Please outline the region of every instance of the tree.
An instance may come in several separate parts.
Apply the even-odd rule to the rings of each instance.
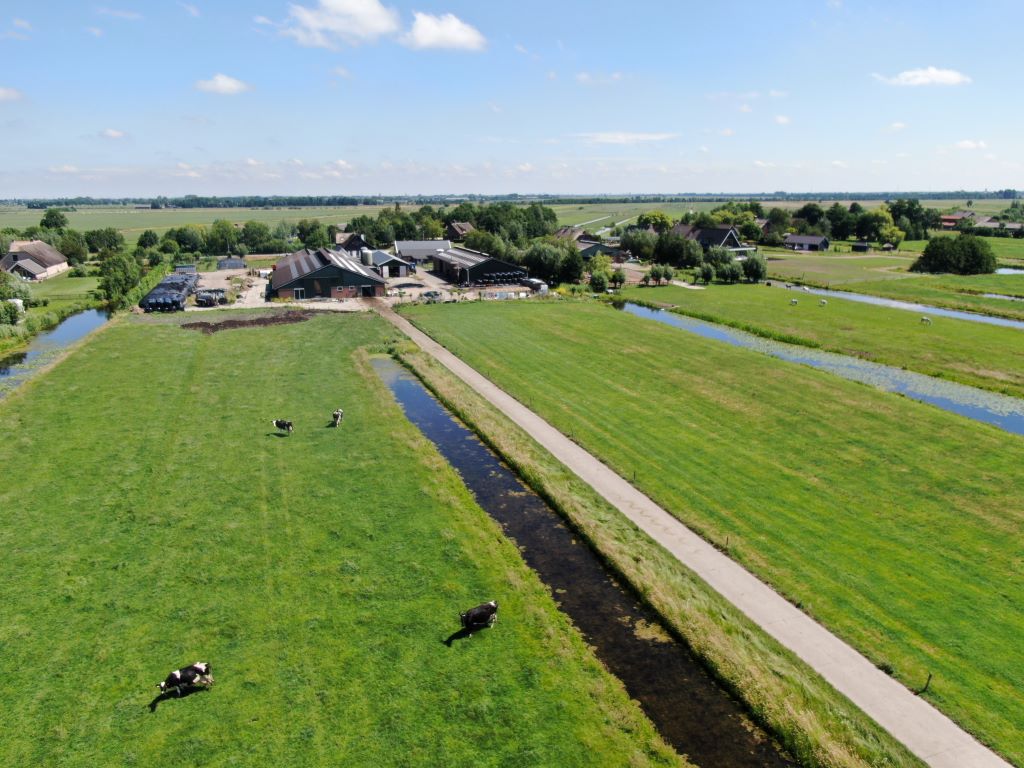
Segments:
[[[136,260],[121,252],[106,252],[100,268],[100,287],[104,293],[108,304],[113,307],[122,306],[125,295],[138,284],[141,276],[141,270]]]
[[[643,229],[638,229],[634,228],[629,230],[622,235],[620,242],[620,246],[625,250],[629,251],[632,256],[643,261],[648,261],[653,257],[657,238],[653,233]]]
[[[716,278],[716,272],[714,266],[708,263],[704,263],[698,269],[697,273],[702,281],[707,285],[711,283]]]
[[[849,211],[837,202],[832,205],[825,214],[830,223],[832,238],[839,240],[845,240],[849,238],[853,231],[854,227],[854,218]]]
[[[653,256],[655,261],[662,264],[670,264],[682,265],[687,254],[686,239],[683,235],[670,232],[663,232],[657,238]]]
[[[879,240],[884,243],[890,243],[897,247],[903,240],[905,236],[905,232],[893,224],[882,227],[879,233]]]
[[[217,219],[211,225],[206,235],[206,252],[211,255],[226,255],[232,253],[234,246],[238,243],[239,233],[232,222],[222,219]],[[326,229],[321,223],[318,227],[323,228],[323,235],[324,245],[328,243]]]
[[[733,254],[727,249],[721,246],[713,246],[707,250],[704,260],[716,267],[716,271],[720,277],[721,273],[720,268],[733,262]]]
[[[672,224],[671,220],[668,215],[661,211],[657,210],[640,214],[637,219],[638,228],[645,229],[653,228],[656,232],[660,234],[671,228]]]
[[[240,236],[241,241],[248,247],[251,253],[266,252],[266,245],[270,243],[273,238],[269,225],[265,223],[253,220],[249,220],[243,225]]]
[[[140,236],[137,243],[138,246],[145,249],[153,248],[157,246],[159,242],[159,237],[156,232],[150,229],[146,229]]]
[[[84,236],[90,252],[99,253],[105,250],[121,250],[124,246],[124,237],[119,231],[111,227],[101,229],[86,231]]]
[[[535,243],[523,254],[523,264],[529,271],[530,275],[549,283],[555,283],[560,276],[563,263],[563,253],[553,245],[545,243]],[[497,237],[485,232],[489,237]]]
[[[789,227],[791,223],[791,218],[789,213],[785,209],[774,207],[768,211],[768,226],[771,231],[777,233],[784,233]]]
[[[57,248],[68,260],[69,264],[76,265],[88,259],[89,249],[84,235],[76,230],[66,229],[59,242]]]
[[[478,229],[469,233],[464,240],[464,244],[466,248],[483,252],[495,258],[502,259],[505,255],[507,247],[505,241],[499,236],[483,229]]]
[[[439,239],[443,237],[444,233],[444,228],[441,222],[433,218],[424,218],[420,223],[419,230],[420,228],[419,236],[423,239]]]
[[[648,271],[646,276],[650,279],[654,281],[656,285],[660,285],[663,275],[663,267],[659,264],[654,264]]]
[[[662,270],[662,276],[665,281],[669,283],[674,279],[675,273],[672,267],[668,265],[663,265]]]
[[[727,283],[734,283],[739,281],[743,276],[743,271],[739,264],[734,261],[730,262],[720,266],[716,269],[716,274],[719,279]]]
[[[616,289],[620,288],[626,281],[626,274],[622,268],[618,268],[611,274],[611,283]]]
[[[600,271],[598,272],[592,272],[590,279],[590,289],[596,293],[604,293],[607,289],[609,278],[608,273]]]
[[[559,277],[560,282],[576,284],[581,281],[584,270],[584,261],[578,249],[572,247],[571,251],[566,252],[561,263]]]
[[[48,208],[41,220],[40,226],[45,229],[49,229],[62,230],[68,226],[68,220],[66,215],[58,209],[54,208]]]
[[[742,263],[742,271],[747,280],[754,283],[759,282],[767,277],[767,265],[764,257],[758,254],[750,254]]]
[[[807,203],[795,212],[795,217],[802,219],[812,226],[817,225],[825,216],[825,211],[816,203]]]
[[[989,274],[996,270],[996,258],[988,242],[973,235],[961,235],[955,238],[940,236],[931,238],[920,257],[910,267],[911,271],[935,273],[978,274]]]

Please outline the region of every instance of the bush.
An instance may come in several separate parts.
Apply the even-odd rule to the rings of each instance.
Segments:
[[[910,267],[912,272],[949,273],[966,275],[975,274],[989,274],[994,272],[997,265],[995,256],[989,243],[975,236],[962,234],[955,238],[942,236],[930,239],[923,253]]]
[[[758,282],[767,278],[767,265],[765,260],[761,255],[754,254],[749,256],[742,264],[743,275],[751,282]]]
[[[703,281],[706,285],[711,283],[716,278],[716,271],[713,265],[708,263],[704,263],[698,268],[697,273],[701,281]]]
[[[738,263],[731,261],[715,269],[719,280],[728,283],[735,283],[740,281],[743,277],[743,270]]]

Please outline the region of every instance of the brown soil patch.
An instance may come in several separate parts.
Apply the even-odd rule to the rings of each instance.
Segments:
[[[310,310],[294,310],[280,314],[244,319],[232,319],[214,323],[203,321],[184,323],[181,328],[200,331],[206,334],[211,334],[220,331],[240,328],[259,327],[305,322],[315,315]]]

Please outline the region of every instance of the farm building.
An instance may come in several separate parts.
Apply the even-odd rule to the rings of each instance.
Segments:
[[[528,275],[526,270],[521,267],[493,258],[484,253],[460,247],[455,247],[434,254],[434,270],[453,284],[490,284],[517,283]]]
[[[277,262],[270,280],[267,296],[298,300],[321,297],[326,298],[346,298],[384,296],[385,290],[385,280],[370,267],[342,252],[321,248],[317,249],[304,249],[285,256]]]
[[[569,226],[565,226],[558,229],[555,233],[555,237],[577,241],[581,240],[594,241],[598,240],[596,235],[580,227]]]
[[[395,254],[406,262],[419,263],[432,261],[437,252],[452,248],[450,240],[416,240],[414,241],[395,241]]]
[[[446,237],[452,241],[462,241],[471,232],[476,229],[470,222],[450,222],[446,228]]]
[[[369,257],[371,262],[370,266],[385,279],[391,277],[405,277],[414,269],[414,265],[384,251],[379,250],[375,250],[370,253]]]
[[[370,248],[370,246],[362,234],[342,232],[338,232],[335,236],[335,244],[338,249],[351,253],[359,253],[364,248]]]
[[[33,240],[31,241],[13,241],[8,248],[6,254],[0,261],[0,270],[4,271],[29,280],[41,281],[70,269],[67,260],[59,251],[43,241]]]
[[[829,238],[819,235],[803,235],[789,234],[785,238],[783,243],[785,247],[792,250],[811,251],[823,251],[828,250],[830,243]]]
[[[744,245],[741,240],[738,231],[731,226],[701,227],[679,223],[671,228],[670,233],[681,235],[687,239],[697,242],[706,251],[712,247],[722,247],[733,253],[739,258],[756,251],[756,247]]]
[[[239,269],[247,269],[248,265],[244,259],[240,257],[228,257],[218,260],[217,265],[218,270]]]
[[[601,253],[607,254],[612,260],[618,260],[621,256],[623,252],[619,248],[599,242],[589,241],[580,239],[575,242],[576,246],[585,262],[588,261],[598,254]]]
[[[851,248],[853,252],[868,252],[870,249],[870,243],[866,241],[859,241],[852,244]]]

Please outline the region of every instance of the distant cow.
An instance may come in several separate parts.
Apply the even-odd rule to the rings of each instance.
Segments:
[[[286,431],[290,435],[293,430],[293,423],[289,420],[276,419],[272,420],[272,424],[277,430]]]
[[[930,318],[926,316],[922,316],[920,319],[921,324],[931,325],[932,322]]]
[[[339,427],[344,415],[343,409],[339,408],[333,412],[333,427]]]
[[[479,605],[459,615],[463,629],[474,630],[490,627],[496,622],[498,608],[497,601],[492,601]]]
[[[794,298],[789,301],[790,305],[796,305],[798,304],[798,300]]]
[[[197,662],[189,666],[171,672],[164,681],[157,684],[162,694],[174,690],[178,696],[182,696],[182,691],[192,687],[210,687],[214,683],[211,666],[208,662]]]
[[[819,301],[819,305],[822,306],[826,306],[828,302],[827,301],[826,299],[822,299]]]

